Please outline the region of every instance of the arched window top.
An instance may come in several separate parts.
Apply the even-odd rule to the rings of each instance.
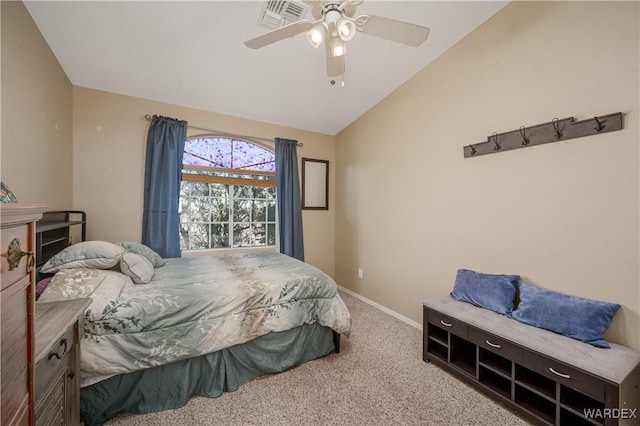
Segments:
[[[208,136],[202,136],[188,139],[185,143],[183,162],[184,165],[191,165],[218,168],[238,169],[268,172],[275,172],[275,156],[273,152],[266,148],[251,142],[231,138]]]

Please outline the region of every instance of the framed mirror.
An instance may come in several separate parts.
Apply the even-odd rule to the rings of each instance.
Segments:
[[[302,209],[313,210],[328,210],[329,190],[329,161],[316,159],[302,158]]]

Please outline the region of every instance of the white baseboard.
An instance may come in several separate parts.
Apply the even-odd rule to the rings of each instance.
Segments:
[[[386,313],[422,331],[423,325],[404,316],[392,310],[369,299],[363,296],[341,286],[338,286],[339,290],[340,290]]]

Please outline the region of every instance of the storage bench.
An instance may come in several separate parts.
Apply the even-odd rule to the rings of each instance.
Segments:
[[[597,348],[553,332],[521,323],[498,313],[444,296],[425,300],[423,304],[423,359],[427,362],[431,361],[448,370],[457,373],[477,387],[517,410],[535,422],[550,425],[640,425],[640,352],[624,346],[612,343],[610,349]]]

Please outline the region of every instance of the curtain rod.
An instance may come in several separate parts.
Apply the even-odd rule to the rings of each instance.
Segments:
[[[230,133],[215,129],[213,129],[197,125],[192,125],[187,122],[187,127],[191,128],[220,134],[220,135],[232,137],[240,139],[251,139],[269,142],[274,143],[276,140],[262,137],[243,135],[239,135]],[[153,116],[149,114],[145,114],[144,118],[149,121],[151,120]],[[297,147],[302,147],[303,143],[297,141]]]

